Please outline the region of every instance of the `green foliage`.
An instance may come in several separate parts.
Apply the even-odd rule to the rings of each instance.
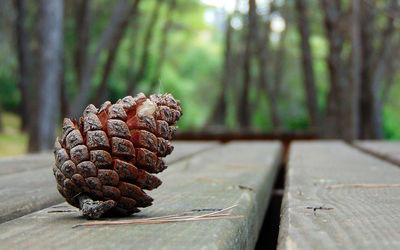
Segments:
[[[7,25],[7,16],[3,16],[0,26],[0,59],[1,63],[0,70],[0,105],[4,109],[16,111],[20,100],[20,96],[18,88],[18,82],[19,80],[17,70],[17,60],[15,52],[13,45],[13,37],[12,28]]]
[[[219,48],[211,48],[207,49],[204,45],[200,44],[186,52],[184,57],[177,54],[172,58],[172,62],[167,65],[160,81],[159,89],[164,89],[164,92],[169,92],[181,100],[182,106],[185,113],[180,122],[181,129],[188,129],[201,128],[206,121],[211,110],[212,106],[209,104],[214,102],[219,86],[215,84],[220,82],[220,57],[214,57],[219,53],[214,51]]]
[[[18,87],[17,79],[14,73],[6,70],[8,69],[1,67],[0,68],[0,105],[2,105],[4,109],[11,110],[17,110],[20,100],[20,95]]]
[[[400,119],[398,115],[398,109],[388,105],[387,107],[386,105],[383,111],[384,127],[384,138],[387,139],[400,139],[400,131],[399,129]]]
[[[384,106],[383,111],[383,117],[384,137],[385,139],[398,140],[400,139],[400,118],[399,114],[400,106],[399,98],[398,97],[400,93],[400,87],[397,83],[392,88],[391,92],[390,93],[388,103]],[[395,79],[395,82],[399,80]]]
[[[0,156],[10,156],[23,154],[27,152],[27,148],[28,138],[27,134],[19,132],[20,122],[20,118],[18,115],[11,113],[5,113],[2,115],[3,127],[3,131],[0,135]]]
[[[178,124],[182,130],[201,128],[207,119],[212,107],[210,104],[215,100],[220,81],[221,45],[212,40],[213,33],[205,26],[202,15],[204,8],[195,1],[179,1],[178,9],[174,15],[173,23],[169,38],[166,54],[167,59],[162,70],[162,74],[155,89],[159,93],[171,93],[180,100],[185,114]],[[130,29],[121,44],[114,69],[109,81],[110,99],[114,101],[125,95],[126,86],[130,83],[136,72],[142,53],[144,30],[149,21],[150,13],[154,7],[152,3],[146,1],[141,7],[142,12],[138,22],[138,27],[143,27],[137,31]],[[165,21],[165,7],[154,33],[150,50],[149,61],[145,77],[137,87],[137,92],[149,92],[151,83],[159,55],[159,44],[162,33],[162,25]],[[101,71],[99,69],[94,79],[94,85],[99,84]]]
[[[184,130],[198,130],[203,128],[213,109],[221,87],[222,68],[224,59],[224,29],[204,22],[204,15],[207,7],[197,0],[177,0],[177,8],[173,14],[173,20],[166,49],[166,60],[154,91],[161,93],[169,92],[181,101],[184,115],[178,125]],[[299,48],[300,38],[298,33],[295,15],[289,17],[286,36],[283,78],[278,97],[279,112],[283,127],[286,131],[309,130],[309,125],[301,66],[301,52]],[[156,1],[140,1],[139,16],[130,22],[126,33],[120,44],[115,63],[108,82],[109,97],[112,102],[126,95],[127,86],[131,84],[138,69],[144,46],[144,35]],[[328,53],[328,42],[325,34],[322,11],[310,11],[311,29],[311,45],[319,110],[325,110],[327,96],[329,89],[329,73],[326,61]],[[16,43],[10,35],[10,41],[7,46],[0,40],[0,59],[3,64],[0,68],[0,104],[5,110],[17,111],[20,100],[20,94],[18,88],[18,65],[14,47]],[[235,57],[232,61],[235,67],[227,94],[228,105],[226,122],[229,129],[238,129],[236,114],[243,76],[241,71],[242,59],[246,36],[246,19],[241,12],[234,15],[242,20],[244,28],[233,31],[232,50]],[[76,19],[73,1],[66,1],[64,25],[65,68],[64,79],[67,86],[69,98],[73,98],[78,91],[77,78],[74,61],[77,40],[76,31]],[[152,83],[160,53],[159,45],[163,34],[162,30],[167,18],[167,0],[161,4],[160,17],[154,29],[145,77],[137,86],[136,91],[151,92],[150,85]],[[98,0],[92,1],[93,19],[90,31],[89,55],[95,51],[102,33],[109,23],[116,1]],[[392,139],[400,139],[399,119],[400,100],[396,97],[400,95],[400,87],[395,84],[388,102],[383,111],[385,138]],[[272,129],[267,96],[263,93],[258,107],[254,107],[252,124],[256,130],[268,131]],[[12,151],[22,152],[26,149],[21,145],[27,142],[26,134],[0,134],[0,153],[5,152],[7,144],[18,145]],[[95,96],[95,91],[101,81],[103,68],[108,53],[104,51],[100,57],[100,61],[92,80],[91,96]],[[254,105],[257,94],[257,74],[259,70],[256,63],[252,63],[253,79],[250,91],[250,104]],[[29,2],[27,24],[32,34],[35,20],[36,4]],[[273,76],[277,43],[270,45],[270,52],[268,73]],[[18,128],[13,115],[5,114],[3,118],[7,128]],[[310,1],[310,10],[319,10],[321,4],[317,1]],[[294,1],[288,1],[287,14],[293,14]],[[378,23],[381,28],[386,22],[386,18],[379,18]],[[225,17],[221,15],[222,23]]]
[[[326,99],[329,89],[329,80],[328,75],[329,73],[327,67],[326,59],[328,55],[328,45],[326,40],[324,37],[316,35],[311,37],[311,45],[313,49],[313,66],[314,68],[317,92],[318,104],[320,110],[325,110],[326,104]]]
[[[269,130],[273,127],[272,126],[271,122],[269,122],[270,112],[268,102],[266,95],[263,95],[260,101],[259,107],[253,115],[253,122],[255,129],[260,130]]]
[[[309,126],[309,122],[306,116],[302,116],[296,119],[289,119],[287,123],[287,128],[291,131],[302,130],[306,130]]]

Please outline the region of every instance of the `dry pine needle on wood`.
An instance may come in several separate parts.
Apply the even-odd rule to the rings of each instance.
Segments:
[[[74,225],[73,228],[84,226],[99,226],[114,225],[137,224],[156,224],[176,222],[199,221],[203,220],[220,219],[225,219],[242,218],[244,215],[232,215],[225,213],[233,209],[237,204],[232,206],[205,214],[201,215],[190,215],[196,212],[195,210],[178,214],[156,217],[147,218],[143,219],[135,219],[112,221],[101,221],[91,222]]]

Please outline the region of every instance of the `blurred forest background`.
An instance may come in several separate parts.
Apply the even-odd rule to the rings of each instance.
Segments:
[[[63,117],[78,117],[88,103],[100,104],[106,100],[114,102],[122,97],[139,93],[171,93],[181,101],[184,115],[179,123],[181,132],[224,132],[237,133],[252,132],[273,134],[294,133],[311,133],[320,138],[363,139],[400,139],[400,86],[399,82],[400,16],[398,1],[394,0],[148,0],[40,0],[36,1],[18,0],[1,0],[0,8],[0,155],[12,155],[45,150],[51,148]]]

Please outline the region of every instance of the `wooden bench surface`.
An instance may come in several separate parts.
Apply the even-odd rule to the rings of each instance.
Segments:
[[[384,158],[395,163],[399,165],[400,163],[400,142],[398,141],[376,141],[370,140],[372,141],[358,141],[354,143],[356,146],[360,148],[369,153],[371,153]]]
[[[366,154],[342,142],[336,141],[320,141],[318,142],[296,142],[291,145],[286,177],[284,197],[282,202],[280,232],[278,242],[278,249],[400,249],[400,168],[396,166]]]
[[[52,153],[45,153],[41,154],[35,154],[17,157],[7,158],[0,159],[0,223],[9,220],[13,219],[37,210],[45,208],[63,201],[63,199],[55,188],[56,183],[51,169],[54,163],[54,157]],[[175,152],[166,158],[168,164],[176,162],[204,150],[210,149],[218,145],[216,142],[174,142]]]
[[[0,176],[28,171],[30,171],[42,168],[48,168],[54,164],[54,157],[53,153],[47,152],[45,153],[35,154],[31,154],[19,156],[11,157],[6,157],[0,158]]]
[[[29,171],[41,168],[48,168],[54,164],[54,156],[52,152],[47,152],[45,153],[21,155],[23,156],[6,157],[0,158],[0,176],[27,171]],[[184,158],[201,151],[206,150],[213,146],[216,146],[218,143],[214,141],[207,142],[201,141],[192,141],[188,142],[180,141],[174,141],[173,144],[175,149],[173,154],[170,155],[166,158],[169,164],[170,164]]]
[[[266,209],[280,160],[282,148],[279,142],[236,142],[222,145],[185,158],[170,165],[169,169],[158,175],[163,182],[159,188],[148,193],[155,199],[153,206],[143,209],[140,213],[130,218],[146,218],[174,214],[195,209],[224,208],[237,204],[230,213],[234,215],[243,215],[239,218],[159,224],[103,226],[84,227],[72,228],[76,224],[88,222],[79,215],[78,211],[65,203],[44,209],[4,223],[0,226],[0,240],[2,248],[23,248],[57,249],[61,248],[70,249],[124,249],[128,248],[143,249],[242,249],[246,248],[252,249],[255,245]],[[61,210],[72,210],[72,212],[54,213],[50,211]]]

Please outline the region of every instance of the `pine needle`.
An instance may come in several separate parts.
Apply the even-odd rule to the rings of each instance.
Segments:
[[[223,213],[233,209],[238,204],[222,209],[219,209],[216,211],[202,215],[189,215],[194,213],[197,211],[191,211],[178,214],[175,214],[164,216],[155,217],[142,219],[133,219],[114,221],[103,221],[91,222],[79,224],[74,225],[72,228],[75,228],[83,226],[91,226],[110,225],[114,225],[137,224],[156,224],[176,222],[199,221],[203,220],[220,219],[225,219],[242,218],[242,215],[230,215],[227,213]]]

